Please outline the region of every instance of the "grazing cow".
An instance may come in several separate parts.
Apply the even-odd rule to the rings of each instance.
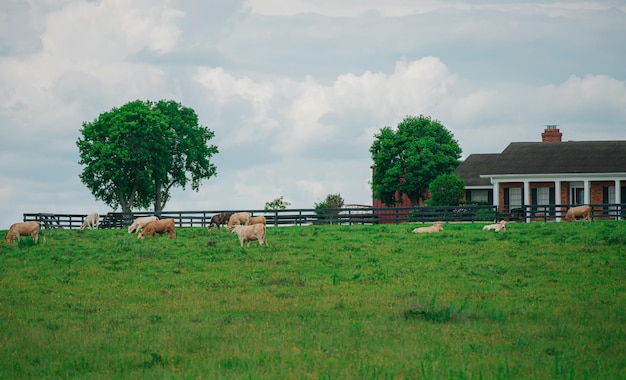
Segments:
[[[581,206],[573,207],[568,210],[565,217],[565,221],[569,222],[574,221],[578,218],[583,218],[584,220],[591,221],[591,207],[588,205],[583,205]]]
[[[255,217],[251,217],[248,222],[247,225],[261,224],[265,225],[266,223],[266,217],[264,216],[257,216]]]
[[[245,242],[249,248],[250,242],[254,240],[258,240],[260,246],[263,245],[266,239],[266,224],[255,224],[253,225],[237,225],[233,227],[232,232],[233,233],[237,234],[242,248]]]
[[[166,232],[168,233],[168,238],[176,239],[175,224],[173,218],[167,218],[169,219],[151,221],[144,225],[142,230],[139,234],[137,238],[142,239],[146,236],[150,236],[154,238],[156,233],[162,234]]]
[[[41,226],[41,223],[37,221],[31,221],[27,222],[16,223],[10,226],[10,228],[5,238],[5,242],[9,243],[13,241],[19,241],[21,236],[31,236],[35,243],[39,242],[38,241],[38,237]],[[45,242],[45,235],[42,229],[42,234]]]
[[[506,225],[508,222],[504,220],[502,220],[499,222],[494,224],[486,225],[483,228],[484,231],[488,231],[492,230],[496,232],[506,231]]]
[[[443,224],[439,222],[437,222],[432,225],[433,226],[416,228],[411,232],[416,233],[433,233],[443,231]]]
[[[235,225],[247,225],[248,221],[250,220],[251,214],[248,212],[240,212],[238,213],[234,213],[234,214],[230,216],[227,227],[227,231],[231,231]]]
[[[139,232],[146,224],[150,222],[159,220],[158,216],[153,215],[151,216],[139,217],[134,220],[132,224],[128,227],[128,233]]]
[[[214,226],[218,226],[218,231],[221,227],[221,225],[227,225],[229,221],[230,217],[234,214],[231,212],[223,212],[225,213],[216,214],[212,216],[210,223],[208,227],[208,231],[212,231],[211,230]]]
[[[99,215],[97,212],[93,212],[86,217],[83,223],[80,227],[81,232],[84,228],[89,227],[89,229],[97,229],[99,225]]]

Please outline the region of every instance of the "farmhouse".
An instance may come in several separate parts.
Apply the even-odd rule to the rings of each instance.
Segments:
[[[546,214],[560,220],[561,214],[556,210],[555,205],[602,204],[614,204],[603,208],[604,213],[615,212],[617,207],[626,201],[626,141],[562,141],[562,134],[556,125],[548,125],[542,134],[542,142],[512,142],[499,154],[471,154],[454,172],[466,181],[466,201],[486,203],[496,205],[502,212],[514,212],[525,206],[531,206],[532,211]]]

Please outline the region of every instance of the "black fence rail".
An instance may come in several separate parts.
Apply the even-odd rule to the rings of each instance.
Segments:
[[[268,226],[330,224],[394,224],[410,222],[417,223],[428,223],[436,221],[447,222],[495,222],[502,220],[525,222],[544,221],[564,221],[567,210],[575,205],[524,206],[510,209],[500,209],[496,206],[480,205],[440,207],[386,208],[373,208],[369,207],[357,208],[268,210],[246,210],[254,216],[265,216]],[[161,219],[173,218],[177,227],[208,227],[213,215],[224,212],[238,212],[242,210],[219,210],[215,211],[165,211],[157,213],[145,212],[135,212],[131,213],[111,212],[100,216],[100,228],[127,228],[138,217],[156,215]],[[24,221],[40,221],[44,228],[80,228],[88,214],[24,213]],[[590,216],[592,220],[613,220],[626,219],[626,204],[590,204],[591,212]]]
[[[507,215],[512,220],[531,222],[536,221],[558,221],[565,220],[567,212],[570,208],[579,206],[581,205],[564,204],[560,205],[529,205],[511,209],[500,215]],[[589,204],[591,209],[590,216],[591,220],[618,220],[626,218],[626,204]]]

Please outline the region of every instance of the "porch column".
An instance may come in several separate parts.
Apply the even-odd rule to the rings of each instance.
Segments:
[[[620,220],[620,216],[622,211],[621,204],[622,203],[621,196],[621,182],[618,178],[615,181],[615,203],[617,204],[616,209],[616,220]]]
[[[493,181],[492,179],[493,191],[493,197],[492,204],[497,207],[498,207],[498,211],[500,211],[499,208],[500,204],[499,191],[499,181]]]
[[[555,204],[560,206],[562,202],[561,197],[561,181],[556,179],[555,184]],[[555,205],[555,210],[556,221],[559,222],[561,221],[561,211],[559,206],[558,209]]]
[[[526,221],[527,223],[530,222],[530,217],[529,219],[530,214],[531,198],[531,193],[529,183],[529,181],[524,181],[524,191],[523,189],[524,194],[524,198],[523,203],[525,207]]]

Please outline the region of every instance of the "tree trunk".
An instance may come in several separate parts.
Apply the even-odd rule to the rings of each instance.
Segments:
[[[158,213],[162,211],[164,207],[162,193],[161,189],[161,185],[157,185],[156,188],[155,198],[154,203],[154,213]]]

